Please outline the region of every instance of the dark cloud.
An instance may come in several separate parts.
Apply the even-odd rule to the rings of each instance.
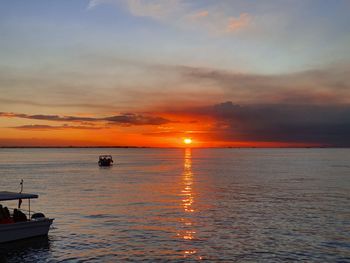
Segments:
[[[77,122],[88,121],[96,121],[101,120],[97,118],[85,117],[63,116],[55,115],[42,115],[40,114],[36,115],[20,114],[14,113],[0,112],[0,117],[4,117],[13,118],[17,117],[18,118],[32,119],[37,120],[58,121],[63,121],[67,122],[72,121],[72,122],[77,121]]]
[[[79,125],[78,126],[70,125],[65,124],[65,125],[56,126],[46,125],[26,125],[11,127],[12,128],[18,129],[21,130],[53,130],[72,129],[78,129],[91,130],[102,129],[102,127],[91,126],[87,126]]]
[[[48,115],[33,115],[13,113],[4,112],[0,112],[0,117],[15,118],[20,118],[36,120],[41,120],[63,122],[61,121],[68,122],[80,122],[78,123],[85,122],[106,122],[110,124],[123,125],[129,126],[136,125],[160,125],[173,122],[172,121],[158,116],[152,116],[139,114],[129,113],[101,118],[91,117],[70,116]]]
[[[268,142],[305,143],[316,144],[326,146],[337,146],[341,147],[350,146],[350,106],[346,105],[284,105],[280,104],[268,105],[256,105],[244,106],[236,105],[231,102],[226,102],[217,105],[187,110],[196,115],[211,116],[215,121],[216,125],[212,131],[212,136],[217,137],[217,139],[227,141],[245,141]]]
[[[103,119],[108,121],[111,123],[117,124],[132,125],[160,125],[168,123],[172,122],[171,121],[167,119],[161,117],[147,116],[136,114],[130,113],[126,113],[128,114],[114,116],[105,118]]]

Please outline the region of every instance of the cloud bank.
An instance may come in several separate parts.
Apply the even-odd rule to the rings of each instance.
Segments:
[[[204,117],[210,117],[214,120],[214,124],[208,132],[212,140],[220,140],[228,142],[240,141],[257,142],[268,142],[301,143],[307,145],[346,147],[350,147],[350,105],[307,105],[303,104],[297,105],[276,104],[272,105],[238,105],[231,102],[224,102],[213,106],[199,107],[185,110],[186,113],[199,118]]]

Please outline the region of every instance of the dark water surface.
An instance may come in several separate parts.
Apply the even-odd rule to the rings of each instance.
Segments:
[[[54,218],[54,227],[50,230],[49,237],[30,240],[0,246],[0,261],[11,262],[135,262],[194,261],[205,260],[215,262],[350,262],[350,149],[46,149],[0,149],[0,190],[19,191],[19,179],[24,179],[24,192],[38,193],[41,198],[32,201],[32,208]],[[112,154],[116,164],[110,168],[98,168],[97,163],[98,154]]]

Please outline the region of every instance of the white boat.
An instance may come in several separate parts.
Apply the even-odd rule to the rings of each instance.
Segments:
[[[14,222],[13,216],[8,219],[6,223],[0,223],[0,243],[2,243],[24,239],[33,237],[49,235],[48,234],[49,229],[54,219],[47,218],[41,213],[34,213],[31,217],[30,204],[30,200],[38,197],[38,195],[34,194],[19,193],[3,191],[2,193],[0,190],[0,202],[4,201],[15,200],[19,200],[19,202],[24,199],[28,199],[29,208],[28,215],[28,219],[21,222]]]

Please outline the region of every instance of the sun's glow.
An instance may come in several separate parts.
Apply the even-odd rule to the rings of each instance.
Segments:
[[[192,143],[192,139],[190,138],[186,138],[182,141],[186,144],[191,144]]]

